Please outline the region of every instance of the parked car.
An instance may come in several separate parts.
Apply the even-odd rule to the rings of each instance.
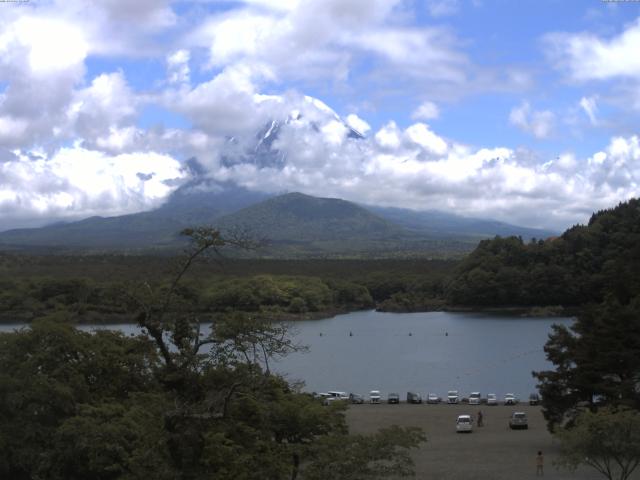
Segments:
[[[481,402],[481,396],[480,392],[472,392],[469,397],[468,402],[471,405],[479,405]]]
[[[525,412],[513,412],[509,420],[509,427],[512,429],[528,429],[528,420]]]
[[[456,422],[456,429],[457,433],[465,432],[472,433],[473,423],[471,415],[458,415]]]
[[[387,399],[388,404],[399,404],[400,400],[400,398],[399,394],[395,393],[389,393],[388,396],[388,401]]]
[[[539,394],[535,393],[531,393],[529,397],[529,404],[532,405],[538,405],[540,402],[540,398]]]
[[[351,393],[349,396],[349,399],[350,403],[355,404],[363,404],[364,402],[364,398],[362,395],[358,394]]]
[[[407,403],[415,404],[419,404],[422,403],[422,397],[420,394],[412,392],[408,392],[407,395]]]
[[[504,398],[504,404],[507,405],[515,405],[518,403],[518,399],[516,397],[513,393],[507,393]]]
[[[488,394],[487,395],[487,399],[486,401],[487,405],[491,406],[495,406],[498,405],[498,399],[496,394],[494,393],[490,393]]]
[[[447,403],[450,404],[458,404],[459,400],[459,398],[458,391],[451,390],[453,391],[448,391],[447,398]]]
[[[429,393],[427,397],[427,403],[430,404],[437,404],[441,402],[441,397],[434,393]]]
[[[349,399],[349,395],[345,392],[339,391],[329,391],[328,393],[330,397],[333,397],[340,400],[347,400]]]
[[[322,404],[325,406],[327,406],[339,400],[337,397],[328,396],[322,400]]]
[[[375,404],[376,404],[380,403],[381,396],[380,391],[376,390],[373,390],[369,393],[369,397],[370,403]]]

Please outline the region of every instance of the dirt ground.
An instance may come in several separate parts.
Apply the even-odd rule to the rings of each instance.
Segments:
[[[416,479],[425,480],[513,480],[535,478],[536,468],[535,463],[537,451],[542,450],[544,457],[544,478],[551,479],[593,480],[605,478],[594,470],[585,467],[573,473],[558,469],[553,463],[557,455],[558,447],[546,429],[545,422],[539,407],[520,404],[514,407],[500,406],[488,406],[407,404],[391,405],[385,404],[373,405],[351,405],[346,416],[352,433],[373,433],[379,428],[393,425],[406,426],[418,426],[424,429],[428,440],[413,455],[416,466]],[[455,420],[459,414],[471,414],[476,418],[478,410],[482,410],[484,417],[484,427],[475,426],[472,433],[455,433]],[[508,420],[511,413],[516,410],[526,412],[529,418],[529,430],[511,430],[508,426]],[[632,479],[640,479],[640,472],[636,471]]]

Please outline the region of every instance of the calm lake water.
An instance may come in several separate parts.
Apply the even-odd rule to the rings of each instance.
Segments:
[[[551,366],[545,359],[543,348],[554,323],[569,325],[574,321],[568,318],[524,318],[486,314],[438,312],[399,314],[370,311],[361,311],[337,316],[332,318],[291,323],[296,342],[309,346],[309,352],[293,354],[273,364],[272,368],[293,381],[304,380],[308,391],[338,390],[366,394],[373,389],[381,390],[384,395],[389,392],[399,392],[403,398],[408,390],[424,394],[431,391],[445,397],[447,390],[456,389],[466,396],[469,392],[496,393],[501,397],[506,393],[514,393],[525,400],[535,389],[535,380],[531,375],[532,370],[544,370]],[[139,331],[135,325],[107,325],[98,328],[115,328],[130,333]],[[21,325],[2,325],[0,331],[11,330]],[[82,326],[89,331],[96,326]]]

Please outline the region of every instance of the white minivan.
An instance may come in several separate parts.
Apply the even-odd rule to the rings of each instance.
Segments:
[[[458,415],[456,423],[456,433],[466,432],[471,433],[472,431],[472,427],[473,423],[472,419],[470,415]]]
[[[481,393],[479,392],[472,392],[469,397],[469,399],[468,403],[471,405],[480,405],[481,401]]]
[[[375,404],[381,403],[380,402],[381,396],[380,391],[376,390],[372,390],[369,394],[370,403]]]

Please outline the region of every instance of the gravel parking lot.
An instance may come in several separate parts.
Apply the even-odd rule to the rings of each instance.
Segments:
[[[352,433],[373,433],[379,428],[393,425],[406,426],[419,426],[425,430],[428,440],[414,454],[416,465],[416,478],[428,480],[488,480],[507,480],[535,478],[536,467],[535,463],[537,451],[541,450],[545,456],[544,477],[550,479],[573,479],[588,480],[605,478],[590,468],[583,468],[574,473],[558,469],[552,464],[558,449],[547,429],[540,407],[523,404],[515,406],[491,406],[447,405],[405,404],[398,405],[378,404],[351,405],[347,413],[347,420]],[[472,433],[456,433],[455,422],[459,414],[472,414],[476,419],[478,410],[483,410],[485,427],[475,425]],[[525,411],[529,418],[529,430],[511,430],[508,426],[509,415],[514,411]],[[636,472],[634,479],[640,478],[640,472]]]

